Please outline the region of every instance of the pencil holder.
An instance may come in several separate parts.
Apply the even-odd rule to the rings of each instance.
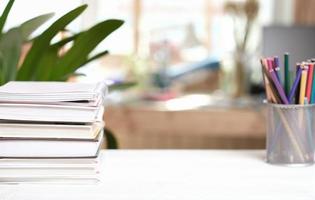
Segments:
[[[267,162],[271,164],[288,165],[310,165],[314,163],[314,128],[313,117],[315,113],[315,105],[294,105],[272,104],[267,103],[267,139],[266,143],[267,147]]]

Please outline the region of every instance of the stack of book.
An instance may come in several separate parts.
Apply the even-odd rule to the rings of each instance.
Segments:
[[[103,132],[104,124],[103,120],[104,102],[104,98],[107,91],[107,86],[103,83],[92,84],[82,83],[48,82],[10,82],[0,87],[0,182],[32,182],[85,181],[97,182],[99,179],[99,170],[98,166],[100,161],[98,157],[101,144],[103,140]]]

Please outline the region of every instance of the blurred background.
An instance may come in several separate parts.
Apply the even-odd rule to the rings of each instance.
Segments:
[[[315,2],[311,0],[149,0],[76,0],[66,1],[60,0],[48,1],[34,0],[28,1],[16,0],[5,26],[5,30],[18,25],[25,20],[44,13],[55,12],[54,20],[70,10],[82,4],[88,4],[88,9],[75,21],[69,25],[67,33],[60,33],[60,39],[65,34],[74,33],[84,30],[96,23],[109,18],[123,19],[125,24],[97,47],[95,51],[109,50],[110,54],[86,65],[77,71],[85,75],[69,79],[69,81],[91,82],[105,80],[110,84],[114,83],[135,82],[135,86],[128,89],[111,91],[109,95],[105,115],[106,126],[115,134],[120,148],[218,148],[222,149],[241,148],[265,148],[265,125],[263,100],[264,94],[259,60],[261,56],[281,55],[287,51],[294,54],[293,62],[304,59],[303,54],[314,58],[315,42],[314,16]],[[48,22],[35,32],[34,36],[44,30],[50,23]],[[6,1],[2,1],[0,9],[4,9]]]

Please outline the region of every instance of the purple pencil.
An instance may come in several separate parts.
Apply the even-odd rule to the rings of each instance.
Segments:
[[[292,103],[293,99],[293,98],[295,95],[300,81],[301,75],[302,70],[301,67],[298,66],[297,68],[297,72],[296,77],[291,89],[289,96],[289,102]]]
[[[281,83],[280,74],[280,70],[279,57],[277,56],[275,56],[273,60],[273,67],[276,73],[276,75],[280,83]]]
[[[274,83],[275,87],[276,87],[281,99],[284,104],[289,104],[289,102],[281,85],[280,82],[279,82],[275,72],[272,65],[272,60],[269,60],[268,58],[268,66],[269,70],[272,80]]]

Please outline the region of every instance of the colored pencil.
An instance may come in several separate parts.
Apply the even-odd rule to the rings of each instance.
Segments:
[[[273,102],[274,104],[274,99],[272,99],[271,94],[272,90],[271,92],[270,87],[269,83],[270,84],[263,70],[263,69],[262,70],[263,80],[265,88],[266,95],[268,102]],[[261,58],[262,68],[263,68],[264,67],[262,61],[262,60]]]
[[[306,89],[306,83],[307,79],[308,67],[307,65],[303,65],[302,67],[301,65],[302,71],[301,78],[300,89],[299,100],[299,104],[304,105],[304,101]]]
[[[277,103],[281,101],[278,101],[274,94],[273,95],[273,90],[271,85],[269,84],[271,84],[268,78],[266,72],[267,74],[266,67],[266,60],[264,59],[259,60],[261,61],[262,71],[264,84],[265,86],[265,90],[268,102]]]
[[[299,81],[298,84],[295,94],[295,99],[294,103],[297,104],[299,104],[299,100],[300,90],[300,82],[302,81]],[[300,68],[301,72],[302,72],[301,65],[302,64],[298,63],[296,65],[296,77]]]
[[[264,64],[263,62],[265,61],[262,59],[260,59],[261,64],[262,68],[262,70],[263,82],[265,87],[265,91],[268,102],[273,102],[273,100],[271,98],[269,83],[265,74],[263,70]]]
[[[301,77],[301,73],[302,71],[300,67],[298,67],[298,71],[294,82],[290,91],[289,100],[290,103],[294,102],[293,101],[293,99],[296,94],[297,89],[299,85]]]
[[[306,92],[306,96],[309,101],[311,98],[311,93],[313,81],[313,77],[314,65],[313,63],[309,63],[308,66],[308,74],[307,79]]]
[[[274,99],[274,103],[279,103],[277,104],[281,103],[281,99],[273,82],[270,74],[268,70],[267,61],[266,59],[262,59],[261,61],[262,65],[262,69],[268,81],[271,92],[271,94],[270,92],[272,98]]]
[[[281,98],[282,103],[287,104],[289,104],[289,102],[282,87],[275,74],[275,72],[272,66],[272,64],[271,60],[268,60],[268,64],[269,72],[271,76],[273,82]]]
[[[289,65],[289,53],[285,53],[284,58],[284,85],[286,95],[289,96],[290,90],[290,74],[289,70],[290,72]]]
[[[313,77],[312,86],[311,93],[311,97],[309,101],[310,101],[310,105],[311,104],[315,103],[315,84],[314,86],[315,82],[314,69],[313,70]],[[314,67],[314,63],[313,64],[313,69]],[[313,60],[311,61],[314,62]]]
[[[273,59],[273,66],[276,73],[278,79],[281,84],[280,68],[279,61],[279,57],[275,56]]]
[[[280,67],[281,65],[278,57],[277,56],[259,59],[261,60],[263,79],[265,87],[266,96],[268,101],[273,103],[294,104],[299,104],[303,105],[305,101],[304,98],[307,98],[309,104],[315,104],[315,58],[307,59],[307,62],[302,62],[302,64],[296,64],[296,71],[295,76],[289,66],[289,54],[285,52],[284,57],[284,85],[282,86],[281,82]],[[290,87],[288,93],[288,86]]]

